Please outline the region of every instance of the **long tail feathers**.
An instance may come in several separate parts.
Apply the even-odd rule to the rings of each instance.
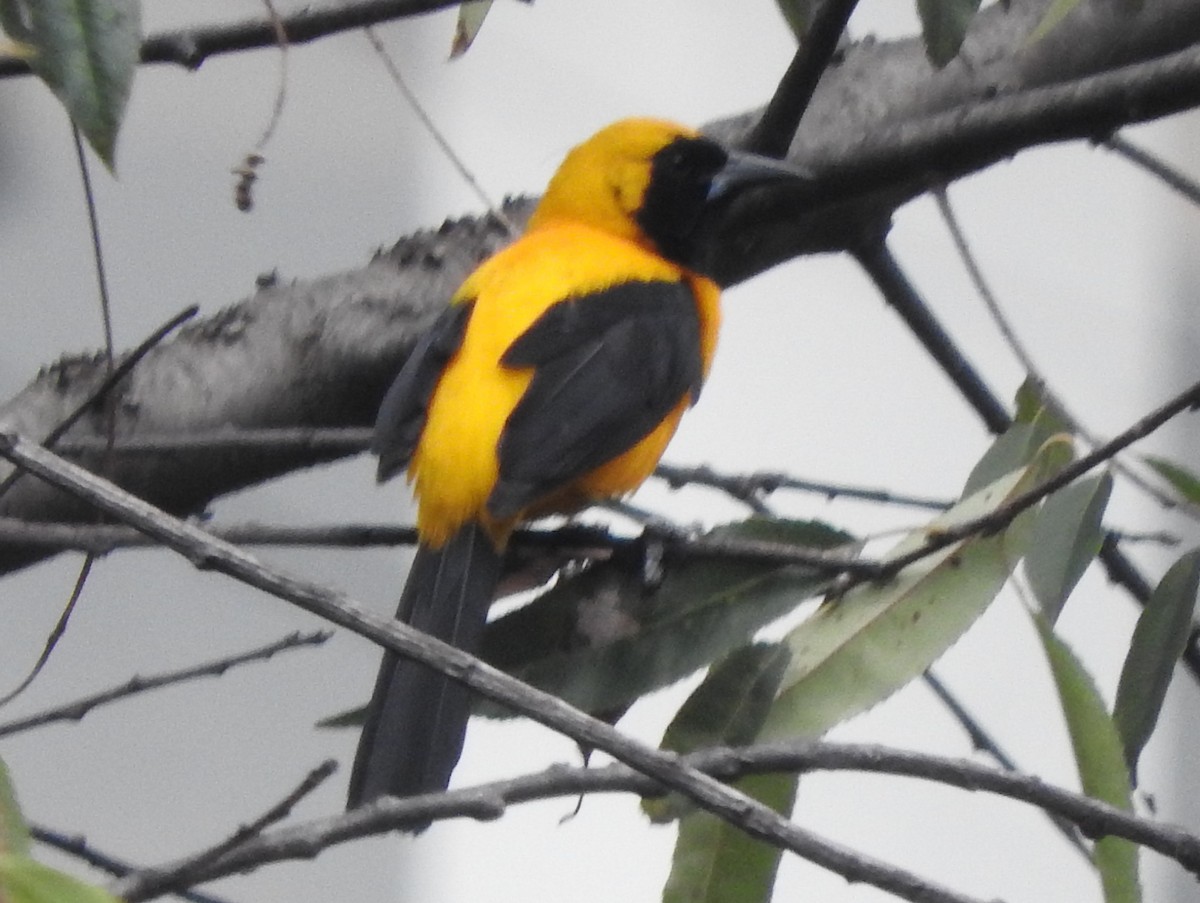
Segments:
[[[384,795],[404,796],[444,790],[461,753],[469,713],[470,693],[466,688],[424,665],[388,652],[384,655],[371,701],[368,706],[350,781],[348,808],[353,809]],[[401,598],[397,618],[420,630],[473,654],[479,648],[488,611],[500,574],[502,556],[487,533],[479,525],[467,525],[439,550],[420,545]]]

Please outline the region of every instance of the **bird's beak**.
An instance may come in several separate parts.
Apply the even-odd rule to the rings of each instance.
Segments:
[[[794,186],[806,185],[814,179],[811,173],[785,161],[745,152],[731,151],[725,164],[713,177],[706,199],[711,204],[734,195],[740,190],[748,187],[790,183]]]

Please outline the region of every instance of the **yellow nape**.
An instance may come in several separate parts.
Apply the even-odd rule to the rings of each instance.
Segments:
[[[679,138],[691,138],[699,136],[694,129],[669,121],[650,118],[628,118],[609,125],[569,152],[551,180],[544,195],[529,222],[529,229],[533,230],[554,222],[569,221],[587,223],[607,232],[642,244],[647,243],[635,218],[650,183],[652,160],[657,152]]]

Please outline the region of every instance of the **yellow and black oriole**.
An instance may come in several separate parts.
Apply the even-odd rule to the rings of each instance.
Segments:
[[[569,153],[550,182],[522,237],[477,267],[412,353],[381,404],[373,445],[381,481],[406,468],[419,502],[419,547],[396,615],[409,625],[471,652],[477,650],[500,573],[504,545],[517,523],[546,514],[576,510],[591,501],[630,493],[651,474],[686,408],[696,401],[714,353],[719,323],[719,286],[702,272],[700,229],[713,206],[743,187],[800,176],[771,160],[733,153],[686,127],[658,120],[630,118],[606,127]],[[350,808],[384,797],[444,790],[461,752],[468,716],[469,690],[425,666],[386,652],[367,713],[350,781]]]

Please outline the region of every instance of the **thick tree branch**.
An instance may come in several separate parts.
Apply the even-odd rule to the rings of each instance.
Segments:
[[[1200,104],[1200,7],[1189,0],[1146,0],[1135,22],[1094,10],[1111,4],[1085,3],[1044,42],[1025,41],[1046,0],[1014,0],[1007,14],[999,3],[982,12],[968,39],[964,58],[937,72],[930,67],[918,40],[856,45],[826,73],[812,99],[790,157],[815,171],[814,183],[804,197],[766,197],[736,211],[715,237],[715,268],[730,284],[797,254],[858,246],[866,235],[877,235],[895,207],[937,181],[983,168],[1024,148],[1051,141],[1105,137],[1114,127]],[[118,390],[116,436],[120,441],[146,435],[209,433],[222,427],[311,429],[368,426],[384,389],[418,333],[475,263],[507,240],[506,231],[490,217],[459,220],[403,240],[363,268],[309,282],[274,285],[196,325],[149,353]],[[198,512],[215,497],[301,467],[335,459],[346,452],[332,447],[278,449],[256,448],[112,456],[111,472],[118,484],[176,514]],[[69,358],[55,364],[0,408],[0,429],[40,440],[94,387],[104,367],[92,358]],[[0,500],[0,516],[57,521],[80,520],[84,507],[35,481],[23,481]],[[0,549],[0,574],[46,556],[44,548]],[[736,141],[756,119],[751,114],[713,127],[713,132]],[[65,440],[103,436],[101,419],[92,417],[78,424]],[[530,201],[506,208],[508,218],[523,223]],[[94,464],[95,455],[81,455],[80,463]]]

